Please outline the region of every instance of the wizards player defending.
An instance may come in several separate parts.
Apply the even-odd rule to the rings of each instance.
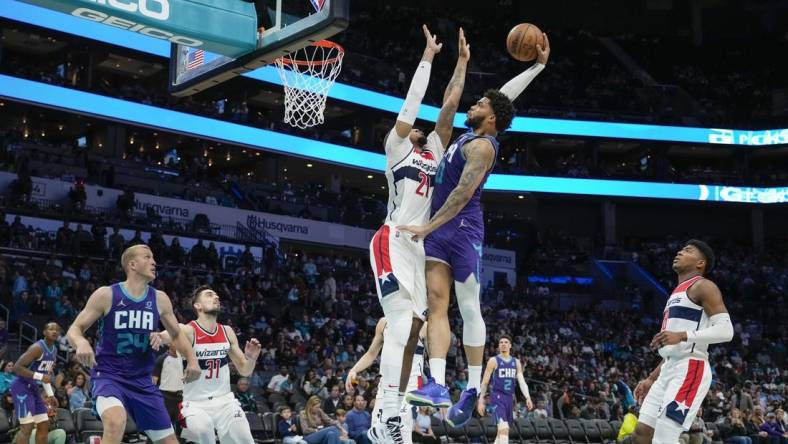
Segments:
[[[485,396],[488,385],[492,378],[490,411],[497,425],[497,436],[494,444],[508,444],[509,434],[509,424],[514,422],[513,411],[515,400],[515,383],[518,384],[526,400],[526,405],[529,410],[533,409],[533,404],[530,395],[528,386],[524,379],[521,362],[510,354],[512,342],[509,336],[504,335],[499,340],[499,354],[489,359],[482,381],[477,410],[480,416],[485,416]]]
[[[183,401],[180,414],[186,424],[180,437],[199,444],[214,444],[216,434],[221,444],[254,444],[254,440],[245,414],[231,390],[228,358],[232,361],[240,376],[250,376],[253,372],[262,347],[256,338],[247,342],[243,351],[240,349],[237,337],[233,329],[217,322],[217,318],[221,311],[221,304],[219,296],[210,286],[199,286],[193,293],[192,306],[197,315],[197,319],[185,325],[181,324],[180,328],[189,342],[194,344],[194,348],[202,373],[199,381],[185,386],[183,392]],[[152,333],[151,344],[154,349],[158,349],[161,342],[168,345],[171,341],[169,332]]]
[[[424,25],[426,45],[421,61],[412,80],[408,93],[395,125],[386,137],[385,146],[387,165],[385,173],[389,189],[388,212],[385,223],[375,234],[370,244],[370,260],[375,279],[378,297],[388,325],[381,355],[381,375],[382,406],[383,442],[402,443],[400,412],[411,371],[414,352],[417,346],[418,334],[426,317],[427,299],[424,244],[419,240],[415,242],[396,228],[401,225],[421,225],[428,221],[436,171],[452,132],[454,119],[462,92],[469,53],[463,30],[459,30],[458,45],[459,51],[454,76],[445,90],[443,103],[434,130],[427,135],[413,126],[428,83],[432,60],[442,46]]]
[[[66,334],[69,342],[75,348],[78,361],[92,370],[94,405],[104,425],[102,444],[119,444],[124,434],[128,411],[139,428],[155,443],[178,444],[160,391],[152,382],[151,375],[156,360],[149,343],[150,333],[156,330],[160,321],[171,335],[178,351],[188,362],[183,376],[186,383],[196,380],[201,374],[191,346],[180,330],[167,294],[148,286],[156,277],[156,264],[151,251],[146,245],[135,245],[122,252],[121,265],[126,274],[126,281],[96,289]],[[99,320],[99,337],[95,354],[84,333]]]
[[[450,329],[448,315],[451,287],[453,282],[463,325],[463,342],[468,363],[468,384],[457,404],[449,409],[447,423],[458,428],[470,419],[477,402],[481,379],[486,330],[480,307],[480,273],[484,235],[484,221],[480,200],[481,190],[494,165],[498,150],[497,134],[509,127],[516,112],[512,103],[543,68],[550,54],[549,39],[544,35],[545,47],[537,46],[537,63],[511,80],[499,90],[489,90],[469,110],[465,124],[471,129],[459,137],[447,150],[436,173],[431,220],[424,226],[403,226],[398,229],[413,233],[412,240],[424,239],[429,311],[428,347],[430,351],[429,368],[435,380],[421,389],[407,394],[407,401],[417,405],[444,406],[452,404],[445,384],[446,358],[450,344]]]
[[[43,333],[44,338],[32,344],[27,350],[17,361],[14,366],[15,377],[10,386],[10,391],[13,398],[15,415],[21,427],[17,439],[17,444],[28,444],[35,423],[36,430],[36,444],[46,444],[48,435],[49,423],[48,409],[41,396],[38,383],[41,382],[47,395],[47,400],[51,406],[56,407],[57,403],[51,386],[52,372],[57,357],[56,343],[60,337],[61,329],[57,323],[51,322],[45,325]]]
[[[642,405],[633,438],[635,444],[676,444],[681,433],[689,429],[710,387],[712,375],[708,358],[708,345],[732,341],[734,331],[719,288],[710,280],[704,277],[713,269],[715,259],[713,251],[705,242],[691,239],[677,254],[673,262],[673,270],[677,273],[679,284],[673,291],[666,304],[661,331],[651,340],[651,348],[656,349],[664,359],[649,377],[639,382],[634,393],[635,397]]]

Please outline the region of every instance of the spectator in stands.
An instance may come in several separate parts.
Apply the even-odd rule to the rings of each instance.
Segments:
[[[183,366],[183,359],[179,357],[173,343],[170,343],[166,354],[163,354],[157,358],[152,375],[153,383],[157,385],[162,394],[167,411],[173,424],[177,424],[180,411],[179,405],[182,401],[182,392],[184,387],[183,378],[184,369]]]
[[[338,422],[332,419],[322,411],[320,398],[316,396],[312,396],[308,400],[304,409],[299,415],[301,423],[301,428],[304,433],[306,441],[310,444],[340,444],[340,438],[344,430]]]
[[[91,398],[87,387],[85,375],[80,373],[76,375],[73,386],[67,392],[69,399],[69,405],[72,412],[77,409],[86,407],[86,401]]]
[[[6,323],[5,319],[0,319],[0,360],[5,358],[7,352],[8,340],[8,332]],[[0,366],[0,371],[2,371],[4,367]],[[4,390],[0,392],[1,394]]]
[[[328,399],[329,394],[324,385],[324,381],[318,376],[314,369],[311,369],[307,372],[302,389],[307,397],[315,395],[319,396],[322,399]],[[324,408],[324,411],[330,415],[333,413]]]
[[[703,409],[701,408],[690,426],[689,430],[681,434],[678,441],[682,444],[707,444],[711,442],[712,431],[708,430],[703,419]]]
[[[773,411],[766,414],[766,421],[761,425],[760,430],[767,433],[766,442],[769,444],[786,444],[788,441],[788,433],[777,420],[776,415]]]
[[[281,385],[287,381],[289,377],[289,370],[286,366],[282,365],[279,369],[279,374],[273,375],[267,386],[267,390],[272,393],[282,393]]]
[[[337,409],[337,416],[336,414],[337,421],[342,428],[342,431],[339,435],[339,442],[342,444],[356,444],[355,440],[351,439],[347,432],[347,411],[341,409]]]
[[[112,235],[109,238],[109,257],[115,260],[119,260],[124,249],[125,243],[124,237],[120,234],[118,226],[114,226]]]
[[[256,401],[253,393],[249,391],[249,380],[245,377],[240,377],[237,382],[235,395],[244,411],[247,412],[257,413],[258,409]]]
[[[69,393],[73,387],[73,380],[69,379],[66,379],[63,386],[55,389],[55,398],[58,400],[58,407],[70,410],[69,401]]]
[[[536,405],[532,413],[532,416],[537,419],[545,419],[549,417],[548,412],[545,407],[545,401],[541,399],[536,401]],[[523,404],[524,408],[526,406]],[[527,409],[524,411],[527,412]]]
[[[728,417],[725,419],[726,433],[723,434],[728,436],[725,439],[726,444],[752,444],[752,438],[748,436],[747,429],[742,418],[741,410],[734,407],[730,411]]]
[[[77,360],[73,360],[70,364],[67,369],[60,371],[56,376],[54,382],[54,387],[59,388],[64,386],[66,380],[75,381],[78,375],[83,375],[89,382],[89,376],[84,370],[81,364]]]
[[[116,205],[121,220],[127,220],[131,218],[135,202],[135,195],[133,191],[129,190],[125,190],[124,193],[117,198]]]
[[[417,416],[414,422],[413,427],[412,438],[413,442],[417,442],[431,444],[437,444],[440,442],[432,430],[431,426],[430,407],[419,407]]]
[[[282,439],[283,444],[305,444],[303,437],[297,434],[297,426],[292,417],[292,411],[289,406],[284,406],[279,409],[280,418],[277,425],[278,437]]]
[[[353,395],[351,394],[345,394],[342,398],[342,405],[339,407],[347,411],[352,410],[352,409],[354,405]]]
[[[333,415],[338,408],[343,408],[343,404],[340,398],[340,385],[335,383],[331,388],[329,395],[322,403],[322,408],[325,413],[329,415]]]
[[[10,385],[13,380],[15,376],[13,369],[14,362],[9,360],[10,361],[0,361],[0,394],[2,394],[9,390]]]
[[[371,426],[371,414],[366,410],[367,402],[362,395],[356,395],[354,401],[354,407],[351,411],[347,413],[347,432],[350,438],[356,441],[357,444],[369,444],[369,440],[367,436],[367,432]]]

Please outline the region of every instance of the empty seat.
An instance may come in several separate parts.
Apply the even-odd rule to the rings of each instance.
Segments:
[[[565,423],[572,441],[576,444],[589,444],[590,442],[587,437],[584,429],[581,424],[579,420],[575,419],[567,419]]]
[[[553,434],[554,442],[557,444],[570,444],[571,440],[568,429],[564,421],[558,419],[552,418],[547,421]]]
[[[518,418],[516,422],[516,427],[519,437],[520,442],[527,443],[534,443],[538,441],[536,432],[533,424],[531,420],[526,418]],[[510,431],[510,438],[511,436],[511,429]]]
[[[101,435],[103,431],[103,425],[99,417],[97,417],[91,409],[76,409],[73,413],[75,420],[77,433],[80,441],[84,442],[86,438],[92,435]]]
[[[542,441],[550,443],[554,443],[555,441],[551,429],[547,420],[541,419],[531,420],[536,433],[536,437],[538,441]]]
[[[264,423],[263,419],[258,414],[251,412],[246,412],[246,417],[249,424],[251,433],[256,443],[274,443],[274,436],[268,434],[266,425]],[[274,415],[268,414],[267,416],[272,418]]]
[[[612,426],[608,421],[602,420],[594,420],[600,432],[602,441],[604,443],[610,443],[615,442],[617,435],[618,430],[614,430]]]
[[[465,433],[468,438],[471,442],[482,442],[486,443],[488,442],[485,431],[482,425],[480,420],[478,418],[472,417],[465,426]]]
[[[594,420],[580,420],[580,423],[584,430],[585,434],[588,439],[589,443],[600,443],[603,441],[601,433]]]
[[[57,421],[58,427],[64,430],[69,437],[76,435],[76,427],[71,413],[68,409],[58,408],[56,412],[57,417]]]

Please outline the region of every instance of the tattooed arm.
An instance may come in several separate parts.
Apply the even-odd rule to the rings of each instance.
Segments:
[[[495,151],[491,143],[486,139],[478,138],[464,145],[462,149],[462,153],[466,160],[458,185],[453,189],[440,209],[436,212],[428,223],[423,226],[401,226],[397,229],[413,233],[413,241],[426,236],[456,216],[466,205],[482,182],[486,173],[492,166],[494,159]]]
[[[459,50],[457,63],[455,67],[454,73],[445,90],[442,107],[439,114],[435,128],[435,131],[441,139],[443,150],[448,144],[452,134],[454,118],[463,92],[466,74],[466,70],[470,55],[470,45],[466,42],[463,29],[460,27],[458,46]]]

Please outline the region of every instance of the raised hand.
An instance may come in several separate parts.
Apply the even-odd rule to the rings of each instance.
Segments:
[[[462,27],[459,29],[458,50],[459,50],[458,59],[469,60],[470,56],[470,44],[468,44],[465,37],[463,28]]]
[[[246,342],[245,346],[244,351],[245,356],[250,359],[255,360],[258,358],[261,352],[261,344],[257,339],[253,338]]]
[[[541,45],[537,45],[537,58],[536,62],[543,65],[547,64],[550,54],[550,45],[548,37],[546,33],[543,33],[544,47]]]
[[[442,43],[439,44],[437,41],[437,35],[432,35],[425,23],[423,26],[423,30],[426,40],[426,48],[436,54],[440,52],[442,48]]]

